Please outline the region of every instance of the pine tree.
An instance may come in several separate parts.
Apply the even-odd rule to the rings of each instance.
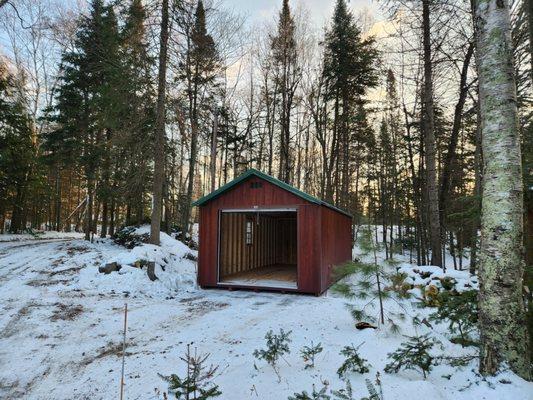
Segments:
[[[419,370],[423,373],[424,380],[436,364],[436,359],[429,353],[435,345],[440,343],[437,340],[427,335],[421,335],[423,336],[406,337],[409,339],[406,342],[402,343],[398,349],[392,353],[388,353],[388,357],[393,361],[386,365],[384,371],[388,373],[396,373],[403,369]]]
[[[24,211],[31,184],[34,177],[32,173],[35,160],[36,149],[32,140],[33,134],[30,119],[22,103],[15,93],[16,78],[8,72],[5,64],[0,59],[0,212],[3,216],[7,209],[11,210],[11,222],[9,230],[13,233],[18,233],[25,228],[25,220]]]
[[[186,365],[186,376],[182,377],[176,374],[172,374],[169,376],[158,375],[169,383],[169,391],[177,400],[205,400],[214,398],[220,396],[222,393],[217,385],[213,383],[213,378],[219,366],[207,365],[207,361],[210,355],[208,354],[203,355],[197,353],[197,348],[192,353],[189,345],[187,345],[187,350],[184,356],[180,358]]]
[[[155,95],[152,85],[151,70],[154,64],[154,58],[149,54],[145,28],[146,18],[146,13],[141,0],[133,0],[130,5],[124,17],[125,21],[124,27],[121,32],[121,51],[124,67],[123,89],[124,115],[122,115],[123,127],[118,133],[117,144],[121,146],[121,153],[118,157],[123,165],[115,180],[123,183],[119,194],[123,199],[129,212],[126,221],[126,225],[139,224],[143,222],[146,214],[147,200],[147,195],[150,191],[152,175],[150,159],[153,152],[155,113]]]
[[[368,88],[376,86],[377,82],[377,74],[375,66],[378,57],[373,38],[363,39],[352,14],[348,9],[345,0],[337,0],[331,25],[326,33],[324,41],[324,75],[328,91],[327,97],[333,102],[334,113],[333,120],[333,137],[334,149],[329,173],[333,176],[334,183],[331,176],[326,176],[326,200],[333,201],[333,187],[340,187],[340,193],[336,197],[339,204],[345,208],[348,204],[348,195],[351,178],[350,160],[351,154],[350,145],[352,141],[365,142],[364,131],[359,130],[359,125],[364,114],[361,108],[362,99]],[[350,132],[358,132],[364,135],[354,135]]]
[[[188,181],[185,203],[185,210],[183,218],[183,227],[185,233],[189,231],[191,204],[193,192],[198,150],[200,108],[205,100],[206,92],[208,96],[214,85],[220,62],[219,56],[212,36],[207,32],[206,17],[205,9],[202,0],[199,0],[196,9],[194,16],[194,22],[190,32],[190,47],[185,50],[182,65],[184,72],[181,78],[186,81],[190,124],[191,124],[191,136]]]
[[[126,99],[124,88],[125,69],[122,61],[120,49],[121,45],[116,15],[112,6],[107,6],[103,19],[104,30],[103,35],[103,45],[105,49],[103,84],[98,89],[100,103],[98,107],[100,111],[103,134],[101,147],[102,151],[101,178],[97,185],[97,192],[98,200],[102,204],[101,225],[101,237],[107,236],[110,209],[114,195],[111,186],[112,160],[116,158],[117,149],[114,143],[117,132],[122,126],[126,109],[124,99]]]
[[[73,162],[84,171],[87,193],[85,213],[85,239],[90,240],[90,233],[96,231],[96,222],[93,215],[95,202],[96,186],[100,179],[103,159],[107,156],[109,139],[113,129],[118,125],[119,95],[116,91],[118,84],[118,35],[116,19],[112,7],[105,7],[102,0],[94,0],[91,4],[90,14],[81,18],[75,41],[75,49],[64,53],[62,59],[62,73],[59,87],[55,94],[56,100],[54,109],[50,111],[49,117],[56,127],[46,138],[48,148],[56,150],[56,157],[63,153],[63,159]],[[70,157],[66,154],[72,149],[76,149],[80,154],[75,157]]]
[[[298,63],[295,32],[296,28],[294,20],[291,14],[288,0],[283,0],[282,8],[279,14],[277,33],[270,38],[271,42],[272,59],[275,70],[275,80],[278,88],[278,95],[281,96],[281,101],[279,121],[280,127],[280,150],[278,178],[287,183],[291,183],[291,172],[292,167],[290,149],[290,123],[291,115],[295,93],[301,76],[301,72]]]
[[[338,368],[337,373],[340,378],[345,378],[348,373],[352,372],[356,372],[360,374],[368,373],[371,366],[367,361],[359,355],[358,351],[362,344],[356,347],[354,345],[346,346],[341,350],[340,354],[344,356],[345,360],[342,365]]]
[[[292,331],[285,332],[282,328],[278,334],[274,334],[272,330],[268,331],[265,336],[266,342],[266,349],[256,349],[253,353],[254,357],[265,360],[273,369],[278,377],[278,381],[281,382],[281,377],[279,373],[278,364],[279,359],[283,358],[283,354],[290,353],[289,344],[292,340],[290,338]]]

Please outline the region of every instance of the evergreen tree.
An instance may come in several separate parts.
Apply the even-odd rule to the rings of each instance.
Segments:
[[[301,77],[301,72],[298,62],[298,58],[295,34],[296,29],[294,20],[291,14],[288,0],[283,0],[283,4],[279,16],[277,33],[271,39],[272,60],[275,68],[275,80],[279,89],[279,96],[281,96],[280,125],[280,159],[278,178],[284,182],[291,183],[291,172],[290,135],[290,121],[294,98],[299,81]]]
[[[331,25],[326,33],[324,43],[324,68],[323,72],[326,82],[328,91],[327,95],[329,100],[333,102],[334,113],[333,120],[333,142],[335,148],[333,154],[335,167],[333,177],[327,177],[326,192],[326,199],[332,201],[334,196],[333,187],[337,187],[340,193],[337,197],[337,202],[342,206],[347,206],[349,187],[351,181],[350,160],[350,145],[352,141],[364,142],[365,138],[353,133],[359,132],[360,119],[365,119],[364,112],[361,108],[362,98],[368,88],[376,86],[377,82],[377,75],[375,65],[378,57],[373,38],[363,39],[352,14],[348,9],[345,0],[337,0]]]
[[[150,189],[152,175],[150,159],[153,152],[153,134],[155,118],[155,93],[152,86],[151,70],[155,61],[149,54],[145,27],[146,13],[141,0],[133,0],[130,5],[125,15],[125,24],[121,33],[122,45],[121,53],[124,65],[123,92],[124,110],[122,129],[120,130],[117,145],[121,145],[121,151],[119,157],[122,164],[115,177],[115,182],[124,182],[118,194],[127,205],[126,225],[142,223],[146,214],[147,200],[147,194]]]
[[[5,64],[0,60],[0,212],[3,216],[6,210],[11,209],[11,222],[9,231],[16,234],[25,228],[26,218],[24,214],[26,202],[32,182],[36,150],[33,141],[33,134],[30,119],[22,103],[15,93],[16,80],[14,76],[9,73]],[[3,219],[0,230],[3,230]]]
[[[220,63],[219,56],[212,36],[207,32],[205,7],[202,0],[199,0],[194,15],[193,25],[190,29],[190,45],[183,55],[182,67],[184,72],[181,78],[186,81],[187,87],[188,106],[191,129],[190,156],[189,163],[188,183],[185,202],[185,210],[183,218],[183,228],[185,232],[189,232],[189,223],[198,151],[199,128],[201,107],[211,93]]]
[[[91,232],[96,232],[96,222],[93,215],[96,191],[96,183],[100,182],[102,163],[105,174],[109,173],[109,168],[105,165],[109,160],[109,142],[113,129],[119,125],[118,117],[120,112],[119,74],[118,35],[116,18],[111,7],[105,7],[102,0],[94,0],[91,4],[90,14],[81,18],[76,36],[74,49],[63,54],[60,85],[55,94],[56,102],[50,117],[57,127],[45,137],[46,148],[55,150],[56,156],[72,162],[83,170],[85,176],[87,195],[85,213],[85,238],[89,240]],[[78,153],[74,157],[67,155],[73,147]]]

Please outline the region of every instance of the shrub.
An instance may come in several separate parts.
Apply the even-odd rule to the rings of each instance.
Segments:
[[[459,343],[463,346],[475,344],[470,337],[470,333],[476,329],[478,318],[477,291],[473,290],[455,294],[450,292],[444,292],[439,294],[437,310],[429,316],[430,320],[439,322],[448,321],[448,327],[451,333],[459,333],[459,338],[452,338],[452,342]]]
[[[147,243],[149,239],[149,233],[139,234],[135,233],[137,228],[133,226],[127,226],[117,231],[113,236],[113,241],[118,244],[123,246],[129,249],[131,249],[144,243]]]
[[[293,396],[289,396],[287,400],[329,400],[332,398],[326,394],[328,386],[327,383],[323,383],[323,387],[318,391],[316,389],[314,384],[310,395],[306,390],[300,393],[294,393]]]
[[[421,370],[424,380],[430,372],[432,368],[436,363],[434,357],[429,354],[434,345],[440,343],[435,339],[428,336],[430,335],[421,335],[423,336],[407,337],[408,341],[401,344],[401,347],[392,353],[388,353],[388,357],[393,360],[385,366],[385,372],[390,373],[396,373],[401,369]]]
[[[320,342],[316,345],[314,345],[312,341],[310,346],[304,346],[300,351],[300,353],[305,363],[306,363],[305,368],[306,369],[314,368],[315,364],[315,359],[316,355],[317,355],[323,351],[323,349]]]
[[[336,390],[332,391],[335,400],[383,400],[383,397],[379,371],[376,375],[375,383],[371,382],[369,379],[365,379],[366,386],[368,391],[369,395],[368,397],[359,398],[359,397],[356,398],[349,380],[345,380],[345,388],[341,389],[337,391]]]
[[[266,342],[266,349],[256,349],[253,353],[254,357],[265,360],[273,369],[278,377],[279,381],[281,381],[281,377],[280,377],[277,364],[279,359],[283,357],[284,354],[290,353],[289,344],[292,341],[289,337],[292,331],[286,332],[281,328],[279,334],[275,335],[271,329],[265,336]]]
[[[369,372],[369,368],[370,366],[367,362],[367,360],[359,356],[358,350],[361,346],[360,344],[357,348],[353,346],[346,346],[341,350],[340,354],[344,356],[345,360],[342,365],[338,368],[337,373],[340,378],[343,378],[347,373],[352,372],[356,372],[362,374]]]
[[[185,377],[181,377],[175,374],[168,376],[159,375],[169,383],[169,393],[173,394],[176,399],[185,400],[204,400],[220,396],[222,394],[217,385],[211,382],[219,366],[205,366],[206,362],[210,354],[198,355],[196,349],[192,355],[190,349],[190,345],[187,345],[187,351],[184,357],[179,358],[187,364],[187,373]]]
[[[373,241],[372,232],[370,227],[362,227],[358,240],[359,246],[364,254],[374,253],[374,263],[353,262],[347,263],[339,267],[334,270],[334,279],[337,280],[352,275],[356,277],[353,284],[342,281],[332,287],[332,291],[336,292],[351,300],[356,299],[365,300],[365,305],[361,308],[352,303],[346,304],[356,322],[363,320],[374,322],[378,320],[375,315],[371,315],[368,310],[379,310],[379,320],[382,325],[387,321],[392,332],[399,332],[399,326],[395,321],[405,318],[405,314],[393,312],[386,310],[383,305],[384,301],[392,297],[396,294],[394,290],[386,289],[389,282],[393,279],[383,266],[378,263],[377,258],[377,246]],[[397,292],[398,297],[410,297],[409,288],[405,287]]]

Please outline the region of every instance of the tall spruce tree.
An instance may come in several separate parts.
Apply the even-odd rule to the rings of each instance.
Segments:
[[[184,71],[182,78],[186,83],[189,117],[191,130],[189,168],[183,220],[182,226],[185,232],[189,232],[190,215],[198,151],[198,144],[200,124],[200,109],[206,98],[210,96],[210,92],[214,85],[220,62],[219,56],[212,36],[207,32],[205,7],[202,0],[199,0],[194,15],[194,22],[190,34],[190,45],[182,56],[183,60],[182,64]]]
[[[141,0],[133,0],[126,12],[124,27],[121,33],[122,43],[121,51],[124,68],[123,90],[124,114],[121,119],[123,128],[119,132],[119,141],[122,148],[118,158],[121,162],[115,178],[115,182],[123,182],[117,195],[126,203],[126,225],[143,223],[146,214],[147,198],[151,185],[152,173],[150,159],[153,152],[155,113],[155,94],[152,84],[151,70],[154,64],[154,58],[149,54],[146,33],[146,12]]]
[[[378,54],[372,38],[363,39],[352,14],[348,9],[345,0],[337,0],[330,28],[326,32],[324,43],[324,75],[326,79],[328,99],[333,102],[334,114],[332,124],[333,137],[331,143],[333,148],[326,179],[326,200],[333,201],[334,195],[334,187],[340,187],[336,200],[342,206],[347,206],[349,201],[348,195],[351,178],[350,167],[350,149],[352,140],[365,142],[365,138],[357,135],[359,123],[365,118],[364,110],[360,106],[363,102],[363,97],[369,88],[377,85],[378,81],[377,77],[376,64]]]
[[[102,166],[102,161],[108,161],[107,156],[109,139],[114,127],[118,126],[119,82],[117,68],[119,67],[117,22],[112,7],[105,7],[102,0],[94,0],[91,4],[89,15],[81,18],[75,40],[74,49],[63,53],[60,84],[55,94],[55,106],[50,117],[57,128],[44,138],[57,152],[65,154],[74,149],[80,153],[75,157],[63,156],[82,169],[85,177],[87,194],[85,210],[85,237],[88,241],[92,232],[96,232],[95,208],[97,185],[100,181],[102,169],[106,170],[106,165]],[[99,184],[100,197],[107,195]]]
[[[125,70],[120,47],[121,43],[116,15],[112,6],[107,6],[103,19],[104,30],[103,35],[103,43],[105,47],[105,57],[103,65],[104,69],[103,83],[98,90],[100,101],[98,108],[101,114],[102,134],[102,149],[101,178],[97,185],[97,193],[98,199],[101,204],[101,237],[105,237],[108,231],[110,211],[114,195],[111,184],[112,166],[113,160],[117,158],[117,149],[115,137],[124,124],[126,107],[125,100],[127,94],[124,90],[125,84]]]
[[[21,100],[16,94],[17,79],[8,72],[6,64],[0,59],[0,212],[3,217],[7,209],[11,210],[11,217],[10,232],[18,233],[25,228],[26,217],[24,213],[30,187],[32,183],[36,149],[32,140],[33,134],[30,119]],[[4,222],[2,218],[0,232],[4,230]]]
[[[290,133],[291,113],[293,108],[294,97],[301,78],[301,69],[298,63],[298,57],[295,33],[296,28],[294,20],[291,14],[288,0],[283,0],[283,4],[279,16],[277,33],[271,39],[272,58],[275,71],[275,79],[278,89],[278,94],[281,98],[279,122],[280,126],[280,141],[279,170],[278,175],[279,179],[287,183],[291,184],[291,169]]]

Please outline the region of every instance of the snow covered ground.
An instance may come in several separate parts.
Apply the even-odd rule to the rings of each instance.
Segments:
[[[124,304],[128,303],[128,331],[126,360],[125,399],[162,399],[168,385],[157,374],[183,373],[184,366],[180,359],[189,342],[202,353],[210,353],[209,362],[220,366],[214,379],[222,392],[220,399],[282,399],[327,381],[331,390],[345,386],[335,373],[344,359],[338,352],[346,345],[363,343],[359,352],[372,366],[370,373],[349,375],[357,399],[368,395],[364,378],[373,380],[377,371],[381,373],[384,399],[533,399],[533,385],[508,372],[486,380],[477,375],[475,360],[466,368],[456,369],[442,365],[435,368],[425,381],[418,372],[383,373],[388,353],[393,352],[408,335],[430,333],[444,344],[434,354],[459,355],[471,354],[472,350],[451,343],[445,324],[414,327],[409,318],[400,322],[401,334],[393,334],[387,329],[357,331],[346,307],[347,300],[331,293],[318,297],[283,294],[198,289],[195,284],[195,252],[164,234],[161,247],[145,245],[128,250],[107,239],[93,243],[62,237],[47,240],[0,238],[0,366],[0,399],[118,399],[121,365],[121,348]],[[281,383],[271,367],[253,357],[253,349],[264,348],[264,333],[281,329],[292,331],[291,353],[280,364]],[[108,275],[98,273],[98,267],[108,262],[133,263],[141,259],[156,262],[157,281],[151,283],[144,269],[127,266]],[[324,351],[317,356],[315,369],[306,369],[298,351],[312,341],[322,343]],[[404,299],[401,306],[411,315],[425,317],[431,310],[421,308]],[[470,278],[467,272],[450,271],[460,285],[476,285],[475,278]],[[432,279],[415,274],[405,258],[398,257],[399,267],[407,272],[411,279]],[[442,273],[434,267],[423,267],[424,271],[437,277]],[[391,309],[397,306],[392,300],[384,305]]]

